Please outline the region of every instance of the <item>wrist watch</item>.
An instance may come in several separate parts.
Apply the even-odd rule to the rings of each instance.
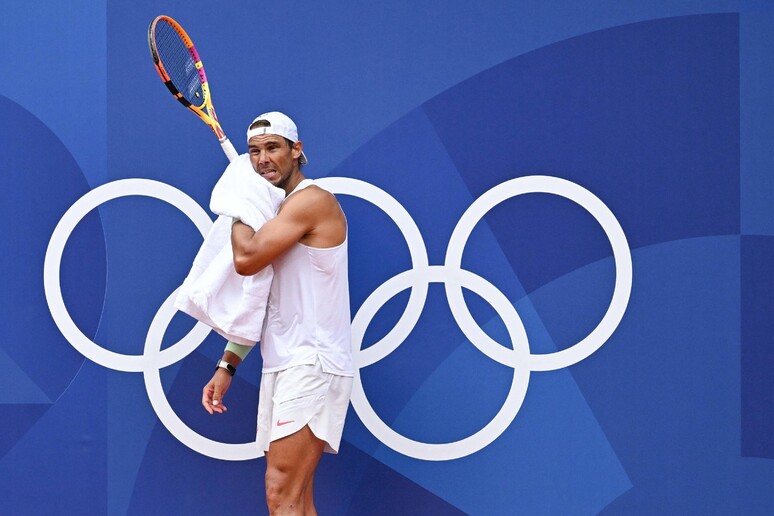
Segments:
[[[234,376],[236,369],[233,365],[224,360],[219,360],[216,367],[216,371],[220,368],[227,370],[230,375],[230,376]]]

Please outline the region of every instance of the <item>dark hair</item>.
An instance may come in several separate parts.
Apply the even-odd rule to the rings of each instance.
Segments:
[[[283,137],[292,151],[294,144],[294,143],[292,140]],[[300,155],[298,159],[298,164],[299,170],[301,169],[303,165],[301,162]]]
[[[270,127],[271,123],[267,120],[263,119],[260,119],[255,121],[249,126],[248,130],[251,130],[255,128],[262,127]]]

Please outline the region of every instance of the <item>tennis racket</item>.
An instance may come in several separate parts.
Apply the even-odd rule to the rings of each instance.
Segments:
[[[221,128],[213,106],[210,90],[204,68],[198,53],[191,39],[180,25],[170,17],[161,15],[154,19],[149,27],[148,35],[149,45],[156,69],[164,83],[176,99],[208,125],[218,138],[222,148],[231,162],[239,155]]]

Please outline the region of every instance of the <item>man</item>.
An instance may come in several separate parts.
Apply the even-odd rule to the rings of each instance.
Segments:
[[[236,220],[232,228],[232,244],[235,270],[242,275],[252,275],[271,264],[274,270],[261,346],[263,369],[259,398],[257,442],[266,453],[266,499],[271,514],[316,514],[313,499],[313,478],[323,451],[337,453],[352,387],[353,367],[352,363],[347,261],[347,222],[336,198],[304,177],[300,167],[307,162],[294,122],[282,113],[272,112],[260,116],[253,121],[247,132],[250,161],[255,172],[287,193],[276,217],[256,231]],[[235,371],[250,348],[229,343],[213,377],[203,390],[202,404],[210,414],[227,411],[222,401]]]

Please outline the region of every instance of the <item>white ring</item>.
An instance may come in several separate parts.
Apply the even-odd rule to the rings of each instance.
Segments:
[[[631,254],[625,234],[614,215],[604,203],[589,191],[570,181],[550,176],[527,176],[509,180],[494,187],[477,199],[461,217],[452,234],[447,251],[446,265],[455,268],[460,268],[464,247],[474,227],[488,211],[504,200],[527,193],[547,193],[564,197],[575,202],[588,211],[600,224],[611,243],[616,269],[616,277],[613,295],[607,311],[595,329],[581,341],[565,349],[551,353],[531,355],[530,362],[532,371],[546,371],[559,369],[579,362],[601,347],[617,328],[627,307],[632,287],[632,267]],[[461,288],[453,283],[446,283],[445,287],[454,318],[470,340],[490,357],[506,365],[513,365],[502,360],[501,345],[489,337],[477,324],[466,307]]]
[[[189,340],[185,338],[161,352],[158,363],[149,362],[147,356],[122,354],[105,349],[84,335],[71,318],[63,300],[59,276],[62,256],[66,244],[73,230],[86,214],[103,203],[116,198],[135,195],[151,197],[162,200],[178,208],[192,220],[201,234],[206,235],[212,223],[206,212],[192,199],[182,192],[167,184],[147,179],[124,179],[105,184],[90,191],[73,204],[64,214],[54,230],[47,249],[44,264],[44,288],[48,306],[55,323],[68,342],[83,355],[96,363],[115,370],[130,372],[144,371],[148,367],[164,367],[175,362],[192,351]],[[199,322],[188,334],[201,335],[207,327]],[[182,343],[187,344],[176,349]]]
[[[154,410],[162,423],[172,435],[182,443],[198,453],[214,458],[233,461],[254,459],[262,455],[255,441],[250,443],[236,444],[223,443],[206,438],[190,429],[177,415],[172,408],[164,392],[160,374],[160,368],[156,364],[161,362],[160,358],[164,351],[160,351],[163,337],[166,329],[177,311],[174,307],[175,290],[164,302],[155,316],[149,328],[145,343],[144,354],[147,358],[146,367],[143,371],[145,385],[148,396]],[[194,341],[193,350],[202,342],[203,336],[198,342]],[[202,324],[206,328],[208,333],[210,329]]]
[[[518,413],[526,393],[530,377],[528,340],[524,327],[516,311],[504,294],[484,279],[468,271],[451,269],[447,266],[431,266],[421,269],[412,269],[396,275],[376,289],[362,305],[352,324],[353,344],[353,353],[356,365],[352,393],[352,405],[362,422],[377,439],[397,452],[417,459],[433,461],[450,460],[466,456],[476,452],[488,445],[504,432]],[[407,288],[416,289],[421,283],[446,282],[451,275],[460,286],[468,288],[489,302],[504,322],[513,345],[513,349],[503,348],[503,353],[511,357],[508,361],[515,371],[508,395],[501,408],[491,421],[473,435],[455,442],[438,444],[414,441],[396,432],[382,421],[367,400],[360,377],[360,369],[371,363],[372,356],[363,357],[370,348],[360,350],[367,326],[380,307],[394,296]]]
[[[428,257],[422,236],[415,222],[403,206],[391,196],[379,188],[364,181],[342,177],[331,177],[315,180],[315,183],[334,194],[341,194],[354,196],[372,203],[386,213],[397,226],[406,241],[411,258],[413,270],[428,267]],[[399,346],[411,332],[417,323],[426,300],[429,283],[425,282],[413,286],[407,304],[401,317],[390,332],[377,342],[362,352],[363,358],[371,363],[380,360]]]

